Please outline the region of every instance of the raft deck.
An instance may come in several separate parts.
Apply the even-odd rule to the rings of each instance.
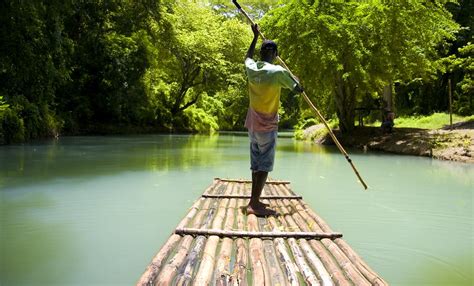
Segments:
[[[342,234],[334,232],[300,197],[294,193],[286,181],[267,181],[261,199],[281,214],[275,217],[259,218],[254,215],[246,215],[244,211],[250,197],[251,181],[239,180],[215,179],[213,183],[194,204],[175,230],[150,263],[136,285],[304,285],[388,285],[378,274],[374,272],[342,238]]]

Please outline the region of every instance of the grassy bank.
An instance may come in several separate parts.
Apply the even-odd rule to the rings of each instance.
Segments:
[[[449,114],[445,113],[435,113],[429,116],[403,116],[395,118],[395,128],[409,128],[432,129],[440,129],[444,127],[449,127],[450,123],[450,118]],[[474,121],[474,115],[468,116],[461,116],[453,114],[453,124],[460,122],[470,121]],[[378,127],[382,123],[379,121],[373,122],[375,123],[365,124],[368,126],[373,126]]]

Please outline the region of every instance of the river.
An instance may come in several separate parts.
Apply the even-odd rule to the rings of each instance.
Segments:
[[[131,285],[138,279],[149,262],[193,203],[215,177],[230,178],[249,178],[248,140],[245,136],[223,135],[206,136],[190,135],[148,135],[142,136],[92,137],[66,137],[56,140],[0,147],[0,285]],[[346,160],[335,148],[319,146],[279,137],[274,173],[269,174],[272,178],[291,181],[292,188],[337,232],[342,232],[345,239],[371,267],[392,285],[473,285],[474,232],[473,227],[474,165],[439,161],[426,158],[354,151],[349,149],[350,155],[370,190],[364,191]]]

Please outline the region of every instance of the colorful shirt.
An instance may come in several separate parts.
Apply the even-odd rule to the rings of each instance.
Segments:
[[[247,58],[245,62],[246,72],[248,78],[249,90],[250,104],[245,124],[245,127],[252,131],[270,131],[278,129],[278,111],[280,99],[281,88],[293,89],[297,84],[290,75],[288,71],[279,65],[275,65],[262,61],[255,62],[252,58]]]

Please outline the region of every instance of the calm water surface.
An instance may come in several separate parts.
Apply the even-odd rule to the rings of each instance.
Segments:
[[[131,285],[137,280],[150,260],[167,238],[195,200],[212,181],[213,177],[250,178],[247,137],[226,135],[204,136],[157,136],[105,137],[73,137],[33,144],[0,147],[0,285]],[[473,285],[473,270],[474,244],[473,223],[474,165],[438,161],[425,158],[368,153],[351,152],[351,157],[371,190],[364,191],[344,158],[333,148],[324,148],[284,138],[279,138],[276,165],[271,177],[291,181],[294,191],[301,195],[330,225],[333,230],[344,233],[344,237],[372,268],[393,285]]]

